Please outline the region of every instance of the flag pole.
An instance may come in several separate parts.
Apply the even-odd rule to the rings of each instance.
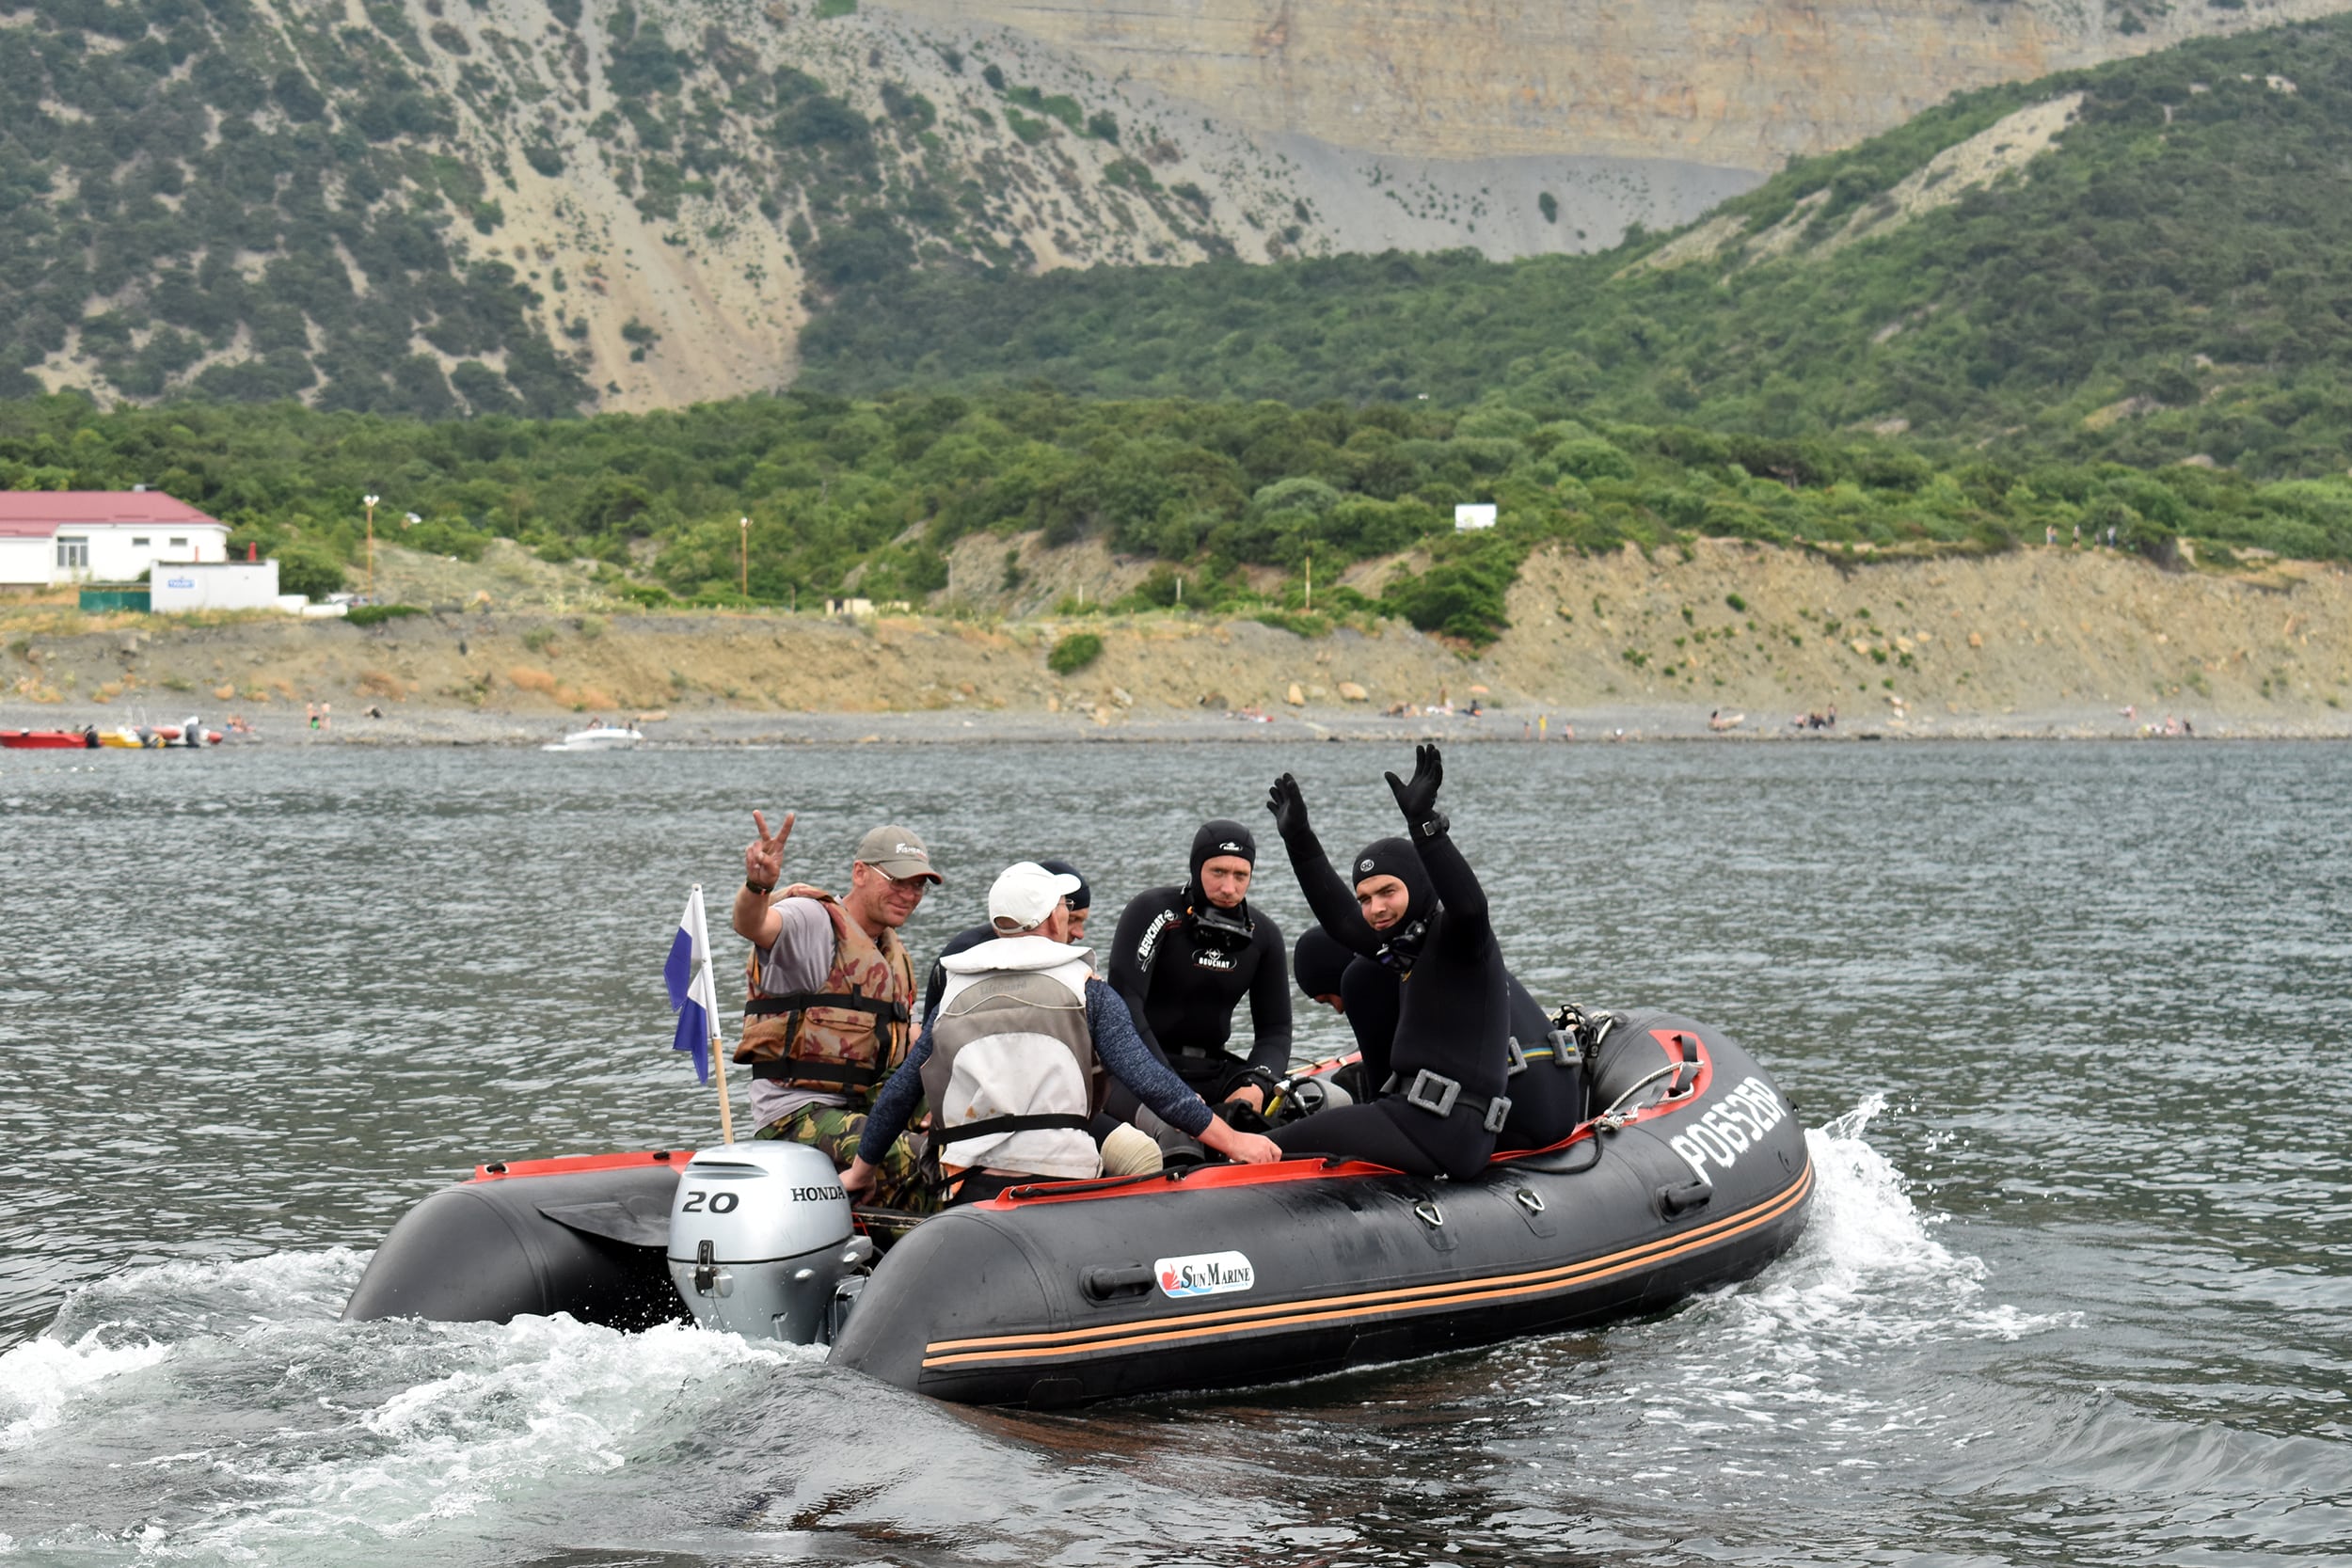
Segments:
[[[701,939],[703,974],[706,990],[712,1000],[713,1006],[709,1015],[709,1046],[714,1076],[718,1093],[723,1143],[731,1145],[733,1141],[731,1101],[724,1072],[724,1058],[716,1010],[717,992],[710,964],[707,922],[703,917],[700,884],[695,885],[698,923],[705,927],[697,935]]]

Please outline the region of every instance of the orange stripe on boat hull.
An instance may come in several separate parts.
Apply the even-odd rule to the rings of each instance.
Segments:
[[[1541,1295],[1601,1280],[1696,1253],[1780,1218],[1809,1196],[1815,1175],[1809,1160],[1796,1182],[1760,1205],[1677,1237],[1664,1238],[1577,1262],[1520,1273],[1348,1294],[1075,1330],[969,1338],[930,1343],[922,1363],[924,1370],[1097,1355],[1143,1347],[1254,1334],[1267,1330],[1377,1318]]]

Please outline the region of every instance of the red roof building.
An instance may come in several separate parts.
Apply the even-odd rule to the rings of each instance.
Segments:
[[[156,491],[96,492],[0,491],[0,589],[46,587],[76,582],[132,582],[157,564],[225,561],[229,526],[169,496]]]

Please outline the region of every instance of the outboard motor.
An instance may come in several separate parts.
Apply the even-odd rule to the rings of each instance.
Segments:
[[[870,1240],[853,1233],[850,1205],[830,1159],[814,1148],[787,1140],[728,1145],[697,1153],[684,1169],[674,1198],[667,1247],[668,1270],[684,1302],[700,1326],[753,1338],[808,1343],[829,1341],[861,1279],[843,1284],[875,1254]]]

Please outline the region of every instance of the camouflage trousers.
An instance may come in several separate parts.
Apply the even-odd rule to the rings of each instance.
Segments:
[[[915,1134],[903,1134],[893,1140],[877,1167],[876,1181],[866,1201],[874,1206],[917,1213],[936,1212],[944,1200],[935,1177],[928,1172],[924,1153],[926,1140]],[[867,1118],[865,1113],[834,1106],[808,1104],[796,1109],[755,1132],[755,1139],[798,1141],[822,1151],[839,1168],[846,1168],[855,1156]]]

